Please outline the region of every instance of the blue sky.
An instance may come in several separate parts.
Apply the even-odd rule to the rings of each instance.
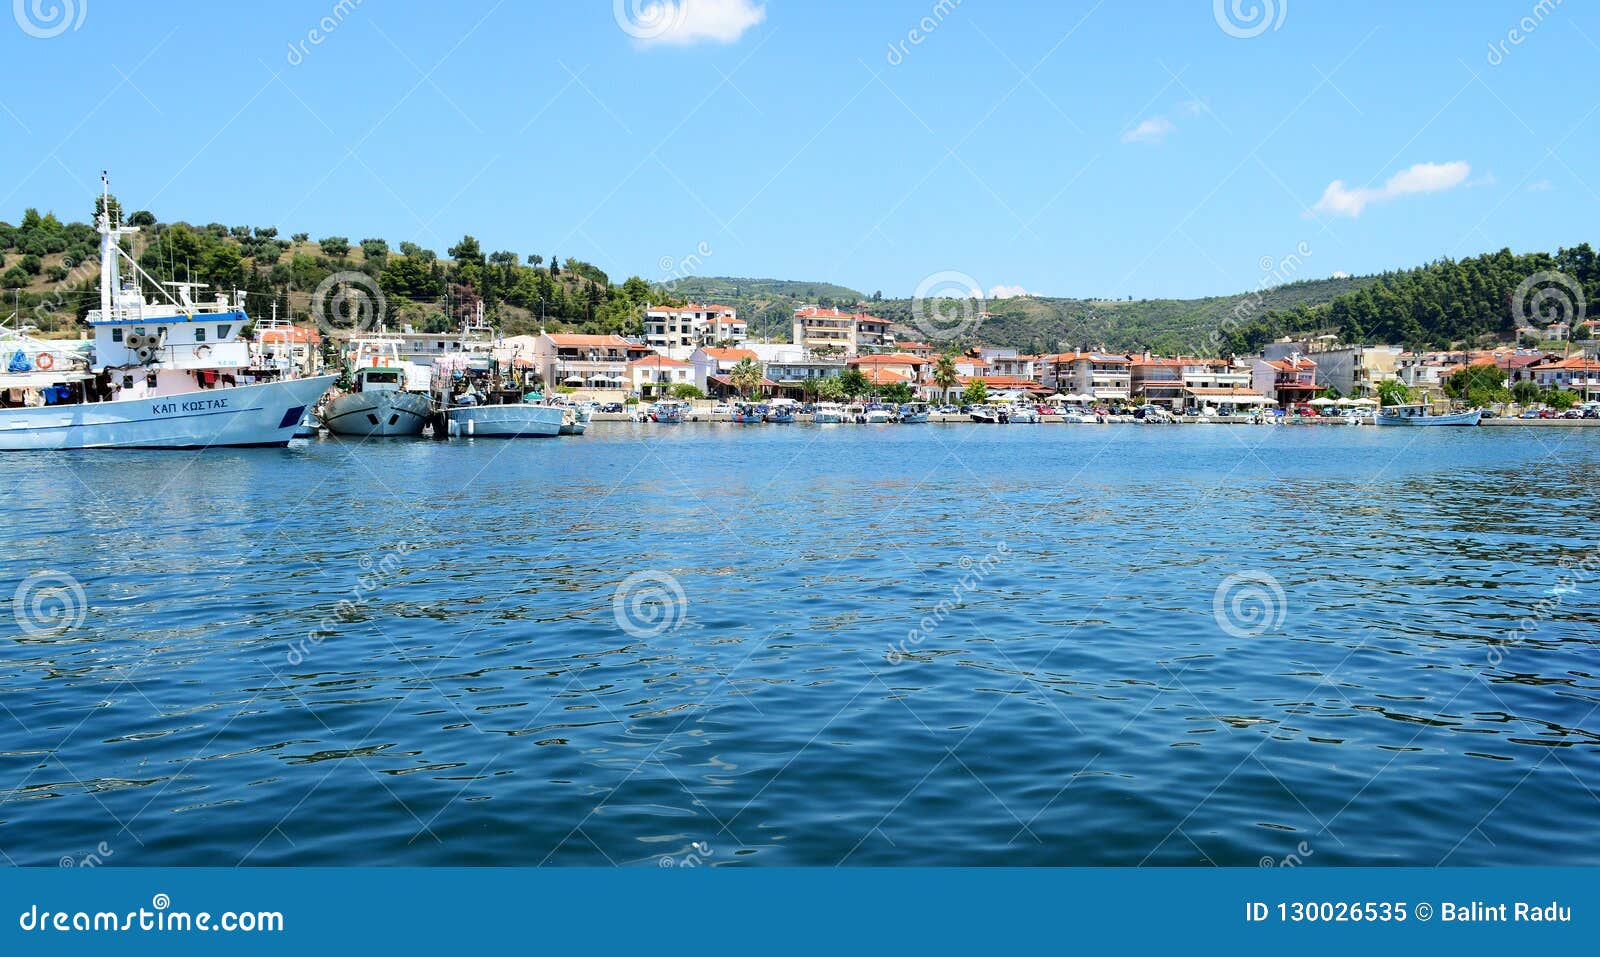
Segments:
[[[1367,272],[1498,249],[1543,250],[1590,240],[1600,207],[1600,97],[1592,78],[1600,53],[1600,13],[1571,0],[1537,11],[1533,2],[1422,4],[1241,0],[1268,19],[1256,22],[1204,1],[1114,2],[691,0],[653,21],[637,0],[426,4],[362,0],[223,5],[50,0],[73,19],[0,26],[9,81],[0,90],[0,217],[14,222],[29,205],[84,219],[102,166],[126,204],[170,218],[414,241],[441,251],[469,231],[489,248],[588,259],[614,275],[664,279],[679,271],[828,281],[908,296],[930,275],[960,273],[982,289],[1087,296],[1195,296],[1251,289],[1293,256],[1300,277]]]

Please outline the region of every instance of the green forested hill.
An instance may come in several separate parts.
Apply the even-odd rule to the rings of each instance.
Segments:
[[[1343,340],[1444,348],[1460,344],[1513,341],[1518,327],[1579,322],[1600,291],[1600,261],[1587,243],[1552,253],[1513,254],[1509,249],[1460,260],[1443,259],[1418,268],[1382,274],[1364,286],[1322,305],[1279,308],[1228,330],[1223,345],[1232,351],[1249,352],[1278,335],[1325,328],[1338,333]]]
[[[1026,352],[1048,352],[1084,348],[1120,351],[1143,350],[1169,354],[1215,351],[1216,330],[1271,311],[1324,303],[1374,281],[1371,276],[1294,282],[1251,293],[1197,299],[1093,300],[1045,297],[1023,297],[991,301],[985,305],[990,316],[974,329],[969,337],[988,345],[1017,348]],[[908,335],[919,338],[910,300],[888,300],[872,303],[872,312],[902,324]]]

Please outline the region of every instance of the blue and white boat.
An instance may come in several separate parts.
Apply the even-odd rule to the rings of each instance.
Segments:
[[[1469,427],[1479,425],[1482,414],[1481,408],[1462,412],[1433,415],[1426,404],[1402,404],[1380,408],[1375,418],[1375,424],[1381,426],[1400,426],[1419,427],[1442,426],[1464,426]]]
[[[112,224],[108,182],[103,175],[103,205],[97,224],[101,239],[100,308],[86,315],[94,336],[92,356],[53,350],[49,343],[17,336],[0,383],[0,450],[52,450],[114,448],[201,448],[235,446],[284,446],[295,437],[304,415],[334,382],[336,377],[279,378],[277,371],[255,368],[243,331],[248,323],[242,293],[218,295],[213,302],[196,303],[192,295],[204,286],[192,283],[169,283],[169,293],[146,274],[118,242],[138,228]],[[146,300],[136,278],[121,279],[124,261],[161,296]]]

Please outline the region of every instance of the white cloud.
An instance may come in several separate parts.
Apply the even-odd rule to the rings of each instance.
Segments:
[[[1020,285],[1010,285],[1000,284],[991,288],[988,293],[988,298],[994,300],[1022,297],[1037,295]]]
[[[729,44],[737,41],[745,32],[765,20],[766,8],[756,0],[614,0],[614,13],[622,28],[644,45],[688,45],[705,41]]]
[[[1138,124],[1124,132],[1121,138],[1122,143],[1158,143],[1175,129],[1174,124],[1165,117],[1157,116],[1142,121]]]
[[[1313,213],[1357,218],[1368,205],[1384,202],[1406,195],[1443,191],[1464,184],[1472,169],[1466,161],[1454,161],[1444,163],[1420,163],[1397,173],[1378,188],[1365,187],[1349,188],[1343,180],[1336,180],[1329,184],[1322,197],[1312,209]]]
[[[1350,277],[1350,273],[1343,271],[1335,271],[1330,278],[1339,279],[1345,279]]]

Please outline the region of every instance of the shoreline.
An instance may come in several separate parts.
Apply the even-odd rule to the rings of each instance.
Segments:
[[[1206,418],[1192,417],[1179,417],[1170,422],[1152,423],[1162,425],[1195,425],[1324,426],[1352,427],[1347,421],[1297,418],[1259,422],[1248,416],[1215,416]],[[1478,427],[1511,427],[1566,428],[1600,427],[1600,419],[1536,419],[1496,418],[1482,420]],[[1144,425],[1145,421],[1128,416],[1109,417],[1105,422],[1086,423],[1065,421],[1058,417],[1043,417],[1036,423],[1009,423],[1016,426],[1037,425],[1091,427],[1105,425]],[[927,424],[978,424],[966,414],[932,414]],[[606,422],[635,422],[630,413],[607,413],[597,412],[592,414],[591,423]],[[683,420],[684,425],[732,424],[728,416],[707,416]],[[797,414],[795,424],[813,424],[810,414]],[[832,424],[855,427],[859,423],[845,422]],[[1377,427],[1372,423],[1366,422],[1357,427]],[[644,421],[637,424],[654,425]]]

